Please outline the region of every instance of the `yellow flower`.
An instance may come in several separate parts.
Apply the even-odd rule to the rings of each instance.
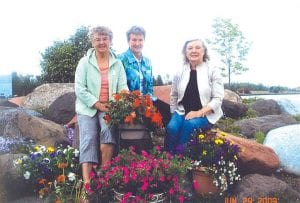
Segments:
[[[35,151],[38,151],[36,152],[40,151],[40,147],[41,146],[37,145],[34,147]]]
[[[206,155],[207,154],[207,150],[203,150],[202,155]]]
[[[219,145],[220,143],[220,145],[223,144],[223,140],[218,138],[214,140],[215,144]]]
[[[55,151],[55,148],[53,147],[48,147],[47,150],[48,153],[51,153]]]
[[[221,132],[220,135],[224,137],[228,134],[224,132]]]
[[[198,136],[200,140],[203,139],[204,139],[205,135],[203,134],[199,134],[199,136]]]
[[[15,163],[17,165],[21,165],[23,161],[22,162],[22,158],[21,160],[20,158],[16,160]]]

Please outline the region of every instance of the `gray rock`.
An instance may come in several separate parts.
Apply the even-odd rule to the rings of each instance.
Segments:
[[[300,194],[286,183],[274,177],[267,176],[256,174],[250,174],[243,177],[241,181],[236,184],[233,194],[237,197],[238,202],[249,202],[244,200],[248,198],[252,199],[251,203],[252,202],[266,202],[262,198],[269,198],[271,201],[267,200],[267,202],[286,202],[287,198],[291,202],[300,202]],[[273,200],[272,199],[277,199],[277,201]],[[278,197],[280,201],[278,201]]]
[[[0,111],[0,136],[12,138],[20,138],[29,139],[34,141],[38,144],[49,146],[54,146],[58,144],[64,144],[68,143],[66,135],[66,129],[61,125],[55,123],[51,121],[28,114],[26,110],[20,109],[2,108]]]
[[[42,112],[46,112],[51,104],[60,96],[68,92],[74,92],[74,83],[47,83],[49,84],[44,84],[35,88],[33,92],[27,95],[26,96],[23,106],[26,108],[36,110]]]
[[[75,113],[75,103],[76,97],[75,92],[69,92],[67,93],[66,93],[57,98],[49,107],[49,108],[47,112],[47,119],[48,119],[55,122],[59,124],[65,124],[67,123],[74,117]]]
[[[267,135],[264,141],[264,145],[271,147],[275,152],[278,155],[280,163],[280,167],[285,171],[296,175],[300,175],[300,126],[298,123],[297,125],[293,125],[281,127],[270,131]]]
[[[255,133],[260,131],[266,134],[267,133],[271,130],[280,127],[288,125],[297,124],[297,121],[293,117],[289,115],[282,114],[280,115],[270,115],[259,117],[235,121],[233,124],[239,128],[239,133],[240,133],[248,138],[253,138],[255,134]]]
[[[282,113],[282,111],[279,105],[276,101],[271,99],[266,99],[268,100],[259,100],[253,103],[250,107],[255,111],[258,116],[273,115],[278,115]]]
[[[225,100],[224,98],[222,105],[222,109],[225,116],[228,117],[235,119],[243,117],[248,109],[247,106],[241,103],[235,102],[229,101],[231,100]]]

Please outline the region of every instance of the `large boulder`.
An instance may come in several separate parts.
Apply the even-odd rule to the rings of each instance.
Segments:
[[[235,102],[229,101],[231,100],[224,99],[222,103],[222,109],[225,116],[228,117],[235,119],[243,117],[246,113],[248,109],[247,106],[242,103]]]
[[[154,92],[154,96],[161,100],[162,101],[168,104],[170,104],[170,99],[171,85],[165,85],[163,86],[154,86],[153,90]]]
[[[262,100],[258,100],[250,105],[251,109],[253,109],[255,113],[259,116],[272,115],[277,115],[282,114],[282,111],[279,105],[276,101],[271,99],[266,99],[268,100],[260,99]]]
[[[267,133],[271,130],[280,127],[288,125],[297,124],[297,122],[293,116],[282,114],[280,115],[270,115],[259,117],[247,119],[239,120],[234,122],[234,125],[239,128],[239,133],[249,138],[254,138],[255,133],[259,132],[260,131],[266,134]]]
[[[284,171],[295,174],[296,175],[300,175],[300,126],[298,123],[297,125],[293,125],[281,127],[270,131],[267,135],[264,141],[264,145],[265,145],[272,148],[278,156],[280,162],[280,166]]]
[[[249,174],[253,173],[266,174],[270,174],[274,172],[278,169],[279,165],[279,160],[277,156],[273,150],[271,148],[258,143],[255,141],[250,140],[225,133],[220,131],[218,131],[218,135],[223,137],[223,138],[232,142],[240,147],[241,151],[239,154],[239,163],[238,167],[239,167],[241,174]],[[226,136],[221,136],[224,135]]]
[[[231,101],[232,102],[241,103],[242,101],[241,97],[239,96],[240,95],[228,89],[225,89],[224,92],[224,99],[227,100]]]
[[[237,197],[236,202],[293,202],[300,202],[300,193],[295,190],[286,183],[274,177],[266,176],[258,174],[249,174],[242,178],[242,181],[238,182],[234,190],[233,195]]]
[[[18,158],[22,157],[25,154],[2,154],[4,155],[0,155],[0,169],[1,167],[0,174],[0,202],[11,202],[11,201],[28,195],[32,195],[33,193],[33,186],[26,184],[26,182],[23,177],[18,174],[17,168],[13,165],[13,161]]]
[[[22,138],[29,139],[34,141],[38,144],[49,146],[54,146],[58,144],[67,144],[68,142],[66,135],[66,129],[61,125],[55,123],[51,121],[29,114],[25,109],[19,108],[0,108],[0,133],[3,137],[16,138]]]
[[[68,92],[74,92],[74,83],[47,83],[49,84],[44,84],[35,88],[33,92],[27,95],[24,102],[23,107],[30,109],[36,110],[42,112],[47,112],[48,109],[51,104],[59,97],[64,94]]]
[[[59,124],[65,124],[69,122],[74,116],[76,114],[75,109],[75,103],[76,97],[75,92],[67,92],[59,97],[50,105],[48,110],[46,114],[47,114],[47,119],[48,119],[55,122]]]

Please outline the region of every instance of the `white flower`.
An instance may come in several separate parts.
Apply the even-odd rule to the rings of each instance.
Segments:
[[[75,149],[74,152],[75,157],[78,157],[79,155],[79,150]]]
[[[76,177],[75,173],[70,172],[68,175],[68,179],[71,181],[75,181]]]
[[[44,158],[43,161],[43,163],[49,164],[50,163],[50,159],[48,158]]]
[[[30,177],[31,173],[28,171],[26,171],[23,176],[24,176],[24,177],[27,181]]]

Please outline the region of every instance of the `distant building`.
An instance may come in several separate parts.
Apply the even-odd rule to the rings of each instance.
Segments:
[[[0,75],[0,98],[8,98],[12,97],[12,74],[8,75]]]

